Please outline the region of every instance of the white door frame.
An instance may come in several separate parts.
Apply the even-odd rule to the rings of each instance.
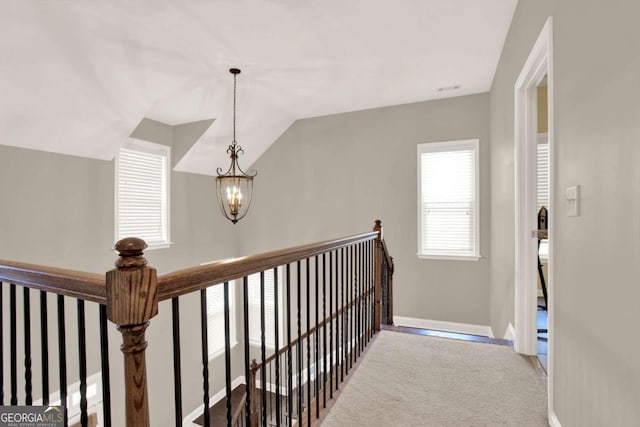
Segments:
[[[555,416],[553,410],[553,289],[554,231],[555,215],[559,214],[559,209],[553,209],[554,193],[554,123],[553,104],[554,86],[553,69],[552,18],[549,16],[515,84],[515,216],[516,233],[515,280],[515,326],[514,349],[519,353],[529,355],[537,355],[537,232],[536,175],[537,115],[534,91],[546,75],[548,82],[548,133],[549,155],[549,217],[548,221],[549,237],[549,251],[547,287],[548,295],[548,382],[549,414]]]

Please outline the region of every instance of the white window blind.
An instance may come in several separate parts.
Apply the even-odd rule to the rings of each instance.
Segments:
[[[418,148],[419,160],[419,255],[426,257],[478,258],[478,240],[477,160],[478,140],[467,140],[438,143],[419,144]]]
[[[251,275],[248,279],[249,293],[249,329],[250,343],[257,346],[261,346],[261,296],[260,273]],[[267,347],[275,348],[275,288],[274,273],[272,269],[265,272],[264,288],[265,322],[265,342]],[[282,302],[281,269],[278,269],[278,321],[279,347],[284,343],[283,329],[283,316],[284,308]]]
[[[119,150],[116,160],[115,206],[116,226],[116,241],[126,237],[138,237],[144,240],[150,248],[165,247],[169,244],[169,147],[161,145],[140,141],[133,143],[128,143]]]
[[[206,293],[207,311],[207,323],[208,353],[210,359],[223,352],[225,348],[224,302],[224,284],[220,284],[208,287]],[[233,347],[237,342],[236,336],[235,313],[234,282],[229,282],[229,303],[230,335],[230,342]]]
[[[537,212],[543,206],[549,209],[549,147],[547,134],[539,134],[537,144]]]

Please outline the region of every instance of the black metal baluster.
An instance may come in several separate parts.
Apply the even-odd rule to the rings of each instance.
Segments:
[[[367,336],[368,326],[367,328],[368,320],[368,299],[367,288],[368,290],[367,279],[367,242],[362,242],[362,275],[363,279],[362,284],[362,298],[363,310],[362,333],[362,347],[361,351],[363,352],[367,344]]]
[[[33,401],[32,394],[32,373],[31,366],[32,362],[31,355],[31,322],[30,299],[30,289],[24,286],[23,291],[24,325],[23,323],[24,331],[24,353],[25,381],[25,404],[28,406],[32,405]]]
[[[375,241],[370,241],[370,247],[369,256],[370,260],[369,264],[370,288],[370,313],[371,311],[370,320],[370,340],[373,338],[376,325],[375,324],[376,303],[375,298],[375,275],[374,266],[375,252],[374,254],[375,246]]]
[[[265,313],[265,275],[263,270],[260,274],[260,310],[261,332],[261,367],[260,371],[261,375],[261,402],[262,426],[267,426],[267,407],[266,396],[267,392],[266,371],[266,354]]]
[[[349,283],[349,270],[350,266],[349,259],[349,246],[344,249],[343,266],[344,270],[343,275],[343,280],[344,304],[343,308],[345,317],[344,320],[344,349],[345,376],[349,374],[350,364],[349,339],[350,335],[350,312],[349,308],[350,306]]]
[[[370,341],[373,337],[375,326],[375,318],[376,304],[374,290],[374,283],[375,285],[374,276],[374,241],[370,241],[369,246],[370,246],[369,255],[369,276],[370,308]]]
[[[330,399],[333,399],[333,383],[334,361],[333,330],[333,285],[333,255],[331,251],[328,255],[329,255],[329,355],[330,359],[329,368],[329,395]]]
[[[346,362],[346,316],[347,310],[346,312],[345,289],[345,251],[343,247],[340,252],[341,264],[341,283],[340,287],[342,318],[341,316],[342,341],[342,350],[341,359],[343,363],[341,371],[341,381],[344,381],[345,369],[348,373],[348,365]]]
[[[267,391],[270,391],[270,387],[271,387],[273,383],[272,380],[272,365],[270,362],[268,365],[268,374]],[[271,398],[270,396],[267,402],[268,410],[267,412],[269,421],[273,418],[273,409],[272,407],[273,403]]]
[[[275,369],[276,393],[275,400],[276,422],[276,427],[280,427],[281,419],[280,373],[279,340],[279,289],[278,268],[273,268],[274,280],[274,347],[276,356],[274,360],[275,364]]]
[[[323,408],[326,408],[326,396],[327,374],[327,333],[326,310],[326,253],[322,253],[322,282],[323,289],[322,294],[323,302],[322,300],[323,316],[323,383],[322,387],[323,391]]]
[[[362,315],[362,319],[361,328],[362,326],[361,352],[363,352],[366,346],[367,324],[367,295],[366,291],[367,287],[366,257],[366,242],[361,242],[362,247],[361,266],[362,281],[361,284],[361,293]]]
[[[59,368],[60,392],[60,403],[63,407],[64,425],[65,427],[68,425],[67,392],[67,381],[66,358],[66,339],[65,316],[65,310],[64,297],[61,295],[57,295],[57,309],[58,331]]]
[[[353,316],[352,323],[353,323],[351,348],[352,354],[353,364],[357,363],[358,335],[358,321],[359,317],[358,304],[358,287],[359,275],[357,266],[358,256],[358,244],[354,244],[352,248],[352,264],[351,268],[352,274],[352,281],[351,285],[352,289],[352,310]]]
[[[297,419],[300,426],[302,422],[302,399],[303,395],[302,384],[302,350],[301,327],[301,264],[299,259],[296,264],[297,270],[296,268],[297,306],[297,339],[298,339],[296,347],[297,365]]]
[[[340,328],[342,331],[341,340],[342,350],[340,353],[340,360],[342,361],[342,365],[340,367],[340,381],[344,381],[344,377],[345,365],[347,361],[347,350],[345,342],[345,316],[347,312],[345,307],[344,300],[344,248],[340,248],[340,310],[342,310],[342,314],[340,317]]]
[[[210,427],[209,398],[209,379],[208,356],[208,328],[207,321],[208,323],[207,308],[207,298],[206,296],[207,288],[200,290],[201,296],[200,300],[201,305],[200,309],[201,313],[201,355],[203,367],[203,403],[204,427]]]
[[[350,288],[349,284],[350,258],[350,247],[345,247],[344,266],[344,294],[345,332],[344,342],[345,350],[345,370],[347,375],[350,368],[350,360],[351,356],[350,351],[350,337],[351,333],[350,328],[350,321],[351,317],[350,306]]]
[[[102,381],[103,416],[104,426],[111,427],[111,411],[110,388],[110,376],[109,353],[108,339],[107,318],[107,309],[106,305],[100,305],[99,308],[100,336]]]
[[[320,418],[319,417],[319,412],[320,408],[319,401],[319,374],[318,376],[319,368],[319,299],[319,287],[318,283],[319,273],[319,264],[318,266],[319,259],[316,254],[314,263],[315,271],[315,279],[314,283],[315,287],[315,331],[314,335],[315,341],[315,366],[314,370],[315,378],[315,388],[316,410],[316,419]]]
[[[361,349],[362,315],[361,295],[362,275],[361,261],[362,255],[362,248],[360,243],[358,243],[357,257],[357,284],[356,282],[357,290],[356,294],[357,302],[357,340],[356,342],[357,346],[356,358],[359,358]]]
[[[348,257],[349,269],[348,274],[349,274],[347,287],[348,297],[349,314],[348,319],[349,323],[348,330],[349,328],[348,340],[349,362],[349,366],[352,367],[353,365],[353,348],[352,344],[354,337],[353,329],[354,325],[354,320],[353,305],[354,301],[353,294],[353,274],[354,254],[353,245],[348,247]]]
[[[340,389],[340,381],[337,380],[340,378],[340,372],[342,369],[342,364],[340,361],[340,292],[338,291],[340,279],[339,280],[340,276],[339,272],[340,270],[338,249],[336,249],[334,253],[335,257],[336,257],[334,274],[335,276],[336,294],[336,309],[335,313],[336,317],[336,338],[335,336],[336,344],[336,390]]]
[[[286,417],[288,416],[289,412],[289,405],[288,392],[287,390],[287,395],[285,396],[284,403],[285,411],[284,409],[283,419],[285,426],[290,425],[290,423]],[[287,373],[290,371],[288,369],[287,356],[286,352],[282,354],[285,366],[286,369],[283,371],[285,376],[286,381],[285,381],[287,385],[288,383],[288,377]]]
[[[358,354],[358,341],[359,319],[358,292],[359,273],[358,268],[358,251],[359,247],[357,243],[352,250],[354,250],[353,261],[353,302],[354,320],[353,341],[352,348],[354,364],[357,362]]]
[[[244,340],[244,352],[245,374],[245,392],[246,396],[245,401],[245,414],[246,426],[251,426],[251,404],[252,406],[250,387],[251,370],[250,361],[250,346],[249,323],[249,297],[248,278],[246,275],[243,279],[243,318]]]
[[[182,408],[181,375],[181,357],[180,334],[180,327],[179,300],[178,296],[177,297],[172,298],[172,324],[173,346],[173,357],[174,379],[174,396],[175,418],[175,427],[181,427],[183,423]]]
[[[16,284],[10,284],[10,359],[11,381],[11,406],[15,406],[18,404],[17,389],[17,322],[16,315],[17,317],[16,306]]]
[[[370,249],[369,252],[369,281],[370,303],[370,341],[373,337],[376,326],[375,323],[376,304],[375,295],[375,273],[374,269],[375,249],[375,241],[371,240],[369,244]]]
[[[87,372],[86,349],[86,336],[85,309],[84,300],[77,299],[78,341],[79,368],[80,384],[80,408],[81,414],[80,418],[82,427],[88,427],[87,396]]]
[[[306,260],[306,302],[307,316],[306,320],[307,332],[307,422],[307,426],[311,426],[311,347],[310,324],[311,320],[310,305],[310,260],[308,257]]]
[[[232,399],[231,376],[231,366],[230,353],[231,349],[230,338],[230,313],[229,290],[229,282],[224,282],[224,317],[225,339],[225,367],[226,405],[227,425],[230,427],[232,419]]]
[[[371,262],[372,258],[371,253],[371,241],[366,243],[367,251],[367,261],[366,265],[367,279],[367,310],[368,314],[367,321],[367,345],[370,340],[372,336],[373,310],[372,304],[373,300],[371,293],[372,287],[371,289],[372,266]]]
[[[48,321],[47,314],[48,316],[47,303],[47,293],[44,291],[40,291],[40,313],[41,357],[42,391],[42,405],[49,406],[49,373],[48,340]]]
[[[371,316],[372,312],[371,307],[371,286],[370,279],[371,275],[370,250],[370,241],[365,242],[365,263],[366,289],[366,314],[367,312],[366,321],[366,325],[365,348],[367,346],[371,336],[371,323],[372,325]]]
[[[288,370],[287,387],[288,385],[287,394],[287,409],[289,426],[292,426],[292,416],[293,398],[292,394],[293,390],[292,375],[292,364],[291,331],[291,306],[290,283],[290,264],[287,264],[286,269],[286,295],[287,317],[287,356]]]
[[[365,314],[364,320],[365,330],[364,339],[364,348],[368,344],[369,336],[370,324],[369,313],[370,315],[369,298],[369,271],[369,242],[363,242],[364,252],[364,261],[363,265],[365,282],[364,280],[364,293],[365,296],[364,300]]]

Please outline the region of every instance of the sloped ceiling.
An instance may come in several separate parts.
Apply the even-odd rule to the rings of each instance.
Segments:
[[[38,0],[3,0],[0,16],[0,144],[109,160],[144,117],[171,125],[216,119],[176,166],[177,170],[213,175],[216,167],[228,164],[226,149],[231,140],[232,78],[228,71],[231,66],[243,69],[238,79],[238,141],[246,151],[242,164],[248,168],[296,119],[488,91],[517,0],[258,0],[216,1],[138,0],[134,1]],[[460,85],[458,91],[438,92],[437,87]]]

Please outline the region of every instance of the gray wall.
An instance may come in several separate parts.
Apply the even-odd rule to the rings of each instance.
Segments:
[[[117,256],[112,250],[114,235],[114,164],[110,162],[48,153],[0,145],[0,193],[3,197],[0,218],[0,259],[5,259],[103,273],[111,269]],[[215,181],[210,177],[173,172],[171,176],[171,236],[173,243],[169,249],[150,250],[145,254],[150,264],[158,269],[160,273],[236,255],[236,235],[233,226],[222,218],[215,200]],[[147,335],[149,346],[148,361],[152,425],[169,425],[173,415],[173,394],[170,303],[161,303],[159,315],[152,320]],[[182,355],[184,410],[185,415],[198,406],[202,396],[199,327],[199,299],[194,295],[181,300]],[[122,356],[120,351],[121,335],[110,325],[110,354],[113,386],[114,425],[125,425],[122,393]],[[78,381],[75,301],[67,299],[69,383]],[[87,303],[89,374],[100,371],[96,304]],[[39,296],[31,291],[34,367],[40,367],[38,340],[40,335],[38,310]],[[49,338],[52,348],[57,348],[56,312],[55,301],[49,297]],[[50,364],[55,367],[51,389],[58,390],[57,351],[50,354]],[[211,388],[213,394],[224,386],[224,375],[212,375]],[[8,315],[8,290],[3,286],[4,314]],[[223,358],[217,358],[211,365],[219,373]],[[40,379],[34,379],[34,395],[40,395]],[[242,374],[242,364],[235,363],[234,377]],[[234,352],[234,362],[240,360],[241,345]],[[4,339],[3,354],[9,355],[8,339]],[[9,373],[7,356],[5,370]],[[21,340],[17,348],[24,348]],[[19,308],[22,300],[19,292]]]
[[[640,345],[635,338],[640,320],[638,278],[640,274],[640,167],[640,28],[637,24],[640,3],[633,1],[566,0],[562,1],[520,0],[507,39],[491,92],[492,180],[492,206],[491,320],[495,333],[504,332],[507,323],[513,320],[514,211],[513,162],[513,85],[548,15],[554,17],[555,102],[555,207],[555,252],[554,265],[555,321],[552,327],[555,331],[554,378],[554,409],[562,426],[630,426],[640,424],[640,367],[638,360]],[[581,212],[579,217],[566,217],[563,213],[565,188],[577,184],[581,186]]]
[[[394,315],[484,325],[489,325],[489,284],[490,174],[488,126],[488,95],[484,94],[382,108],[296,121],[261,157],[254,165],[259,174],[255,181],[254,201],[247,217],[237,225],[240,231],[239,253],[252,253],[372,230],[374,219],[382,218],[387,242],[396,264],[394,287]],[[422,143],[472,138],[480,138],[481,253],[484,258],[478,262],[421,260],[417,258],[417,144]]]

